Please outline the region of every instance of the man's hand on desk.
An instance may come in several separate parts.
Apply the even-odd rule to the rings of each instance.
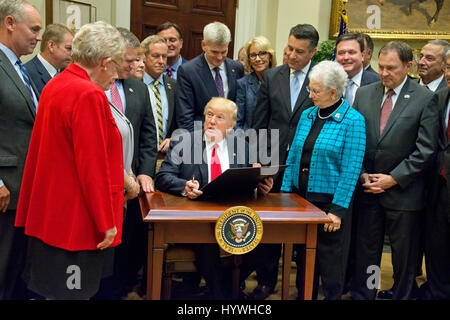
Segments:
[[[190,199],[193,199],[191,200],[198,198],[201,194],[202,196],[203,192],[199,190],[199,182],[196,180],[188,180],[186,183],[184,191],[185,195],[186,196]]]
[[[273,186],[273,182],[274,182],[272,177],[266,177],[265,179],[258,183],[258,185],[257,189],[258,193],[265,195],[269,193]],[[259,163],[254,163],[253,162],[252,167],[261,167],[261,164]]]
[[[150,192],[154,192],[154,186],[152,178],[150,176],[143,174],[141,174],[137,176],[137,180],[141,186],[142,190],[147,193]]]

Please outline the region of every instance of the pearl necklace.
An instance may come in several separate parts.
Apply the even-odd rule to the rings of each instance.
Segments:
[[[317,114],[320,119],[324,120],[330,117],[331,117],[331,116],[334,112],[335,111],[340,108],[343,103],[343,99],[340,104],[330,115],[323,117],[320,115],[320,110],[322,109],[318,108]]]

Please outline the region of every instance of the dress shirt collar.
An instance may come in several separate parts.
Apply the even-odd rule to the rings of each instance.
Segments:
[[[222,152],[227,146],[226,141],[226,137],[220,141],[218,142],[212,142],[209,137],[204,134],[204,138],[206,147],[208,150],[211,150],[216,143],[217,143],[219,147],[218,148],[218,152]]]
[[[11,49],[7,47],[3,44],[0,41],[0,48],[10,61],[13,66],[15,66],[16,63],[19,58],[16,55]]]
[[[436,91],[439,85],[443,79],[444,78],[444,74],[443,73],[440,77],[434,80],[427,84],[428,88],[429,89],[434,92]],[[420,84],[424,86],[426,86],[425,85],[420,77],[419,85]]]
[[[405,76],[405,78],[401,84],[397,87],[393,89],[395,93],[395,96],[397,96],[397,98],[400,93],[408,77],[409,76]],[[385,87],[384,91],[384,95],[386,95],[388,90],[389,90],[389,89]]]
[[[178,61],[174,64],[170,66],[168,64],[166,68],[167,71],[167,67],[171,67],[173,70],[174,71],[176,72],[178,69],[178,68],[182,63],[182,59],[183,59],[181,55],[180,54]]]
[[[159,81],[159,84],[164,85],[164,83],[163,74],[162,74],[157,78],[159,79],[155,79],[146,72],[144,73],[144,77],[143,79],[144,83],[148,86],[153,86],[154,81],[157,80]]]
[[[215,72],[214,68],[215,68],[217,67],[212,64],[210,64],[206,58],[206,54],[205,56],[205,60],[206,60],[209,67],[212,72]],[[225,70],[224,68],[225,60],[218,68],[221,70],[219,71],[223,71]]]
[[[357,87],[360,87],[361,85],[362,76],[364,69],[363,67],[354,77],[350,78],[353,82],[353,83],[357,85]]]
[[[295,70],[291,68],[290,69],[290,75],[293,76],[294,76],[297,71],[303,73],[305,75],[306,75],[311,65],[311,59],[308,64],[301,70]]]
[[[52,78],[57,74],[58,70],[46,60],[39,54],[38,53],[37,57],[41,63],[42,63],[44,67],[50,75]]]

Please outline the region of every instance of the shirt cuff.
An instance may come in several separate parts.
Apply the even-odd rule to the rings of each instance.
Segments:
[[[0,188],[4,186],[3,180],[0,179]]]

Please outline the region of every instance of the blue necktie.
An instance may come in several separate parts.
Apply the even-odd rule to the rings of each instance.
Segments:
[[[298,77],[300,76],[301,72],[302,71],[295,71],[292,78],[290,86],[291,102],[291,110],[293,111],[295,107],[295,104],[298,98],[300,91],[300,83]]]
[[[34,99],[33,91],[28,73],[20,60],[17,60],[16,64],[18,65],[24,80],[24,82],[31,96],[31,99],[33,102],[34,107],[36,112],[37,112],[37,106]]]
[[[353,91],[352,89],[354,81],[350,79],[348,79],[347,83],[347,87],[345,93],[345,98],[350,106],[352,106],[353,100]]]

